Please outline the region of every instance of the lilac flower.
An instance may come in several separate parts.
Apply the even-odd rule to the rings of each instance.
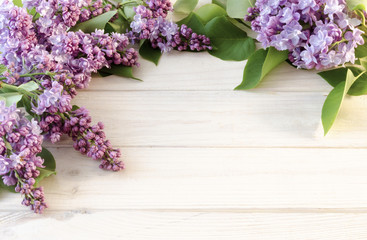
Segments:
[[[39,168],[44,168],[43,163],[44,160],[36,155],[41,152],[42,148],[43,137],[40,134],[40,129],[35,120],[29,121],[25,116],[23,112],[18,109],[14,105],[10,107],[6,107],[4,102],[0,100],[0,137],[3,143],[1,149],[5,144],[6,151],[2,150],[0,153],[0,175],[4,184],[10,186],[15,186],[15,190],[21,193],[24,197],[22,204],[28,206],[37,213],[41,213],[47,206],[44,200],[43,192],[42,188],[35,187],[35,180],[40,174]]]
[[[332,21],[334,18],[334,14],[337,14],[342,12],[345,6],[345,5],[342,4],[341,5],[339,0],[326,0],[325,3],[324,14],[327,14]]]
[[[139,33],[140,32],[145,28],[146,28],[147,20],[147,19],[142,17],[142,15],[138,14],[137,13],[134,17],[134,21],[132,21],[131,25],[130,23],[130,28],[131,26],[133,32]]]
[[[71,98],[68,94],[63,94],[63,86],[61,86],[58,82],[54,81],[53,83],[52,81],[52,86],[50,89],[46,89],[39,97],[37,107],[33,107],[33,110],[36,114],[41,115],[49,108],[51,107],[59,109],[59,108],[68,107],[68,105],[70,109],[70,102]]]
[[[0,156],[0,175],[4,175],[7,174],[10,170],[12,166],[11,161],[12,160],[1,155]]]
[[[150,0],[146,2],[148,3],[147,4],[152,11],[152,14],[155,18],[160,16],[165,19],[168,13],[168,12],[173,10],[171,2],[168,0]]]
[[[10,175],[6,175],[2,176],[3,182],[4,184],[8,186],[12,186],[16,184],[17,182],[17,180],[15,176],[14,177],[14,173],[13,171]]]
[[[315,29],[315,34],[310,36],[309,42],[311,45],[311,46],[315,48],[315,51],[321,52],[328,46],[332,44],[333,40],[333,38],[332,37],[328,35],[328,31],[319,29],[321,30],[316,31]]]
[[[68,120],[65,121],[63,128],[64,132],[69,134],[73,138],[74,142],[74,148],[84,154],[96,160],[101,160],[101,168],[109,170],[118,171],[124,168],[124,164],[118,159],[121,155],[119,149],[112,149],[110,142],[106,140],[105,133],[102,131],[104,126],[100,121],[98,124],[91,126],[91,118],[87,110],[83,108],[81,108],[72,112]]]
[[[365,43],[362,37],[363,32],[355,27],[362,23],[359,19],[350,17],[346,5],[345,0],[279,0],[275,1],[263,0],[257,0],[254,8],[249,8],[249,15],[244,18],[251,22],[252,29],[258,33],[257,40],[261,42],[264,48],[272,46],[279,50],[286,50],[290,51],[289,58],[295,66],[308,69],[313,68],[320,69],[324,69],[350,62],[355,62],[355,48]]]
[[[288,7],[281,9],[279,15],[281,16],[279,20],[281,23],[288,24],[293,21],[298,21],[300,17],[300,14],[296,12],[295,14],[292,9]]]
[[[148,7],[141,5],[135,8],[136,15],[134,17],[134,21],[130,23],[131,31],[127,34],[133,41],[137,40],[149,39],[153,48],[158,48],[163,52],[168,52],[174,49],[181,51],[187,50],[196,51],[200,51],[209,49],[213,49],[210,45],[210,39],[203,35],[199,35],[194,33],[183,24],[180,28],[178,25],[171,21],[166,20],[167,12],[171,10],[171,6],[169,1],[152,1],[154,0],[146,2]]]
[[[344,38],[352,44],[355,49],[358,45],[362,45],[364,44],[364,40],[362,36],[363,33],[365,33],[357,28],[351,28],[351,31],[346,32],[344,36]]]
[[[58,72],[67,74],[72,82],[68,82],[66,90],[72,98],[75,94],[75,88],[83,88],[87,87],[91,79],[91,74],[104,67],[109,67],[113,64],[129,66],[138,66],[138,54],[134,49],[128,48],[129,42],[128,38],[123,34],[119,37],[113,37],[107,34],[99,33],[86,34],[82,32],[68,32],[68,29],[78,21],[79,17],[79,10],[84,7],[89,7],[95,9],[103,8],[102,1],[98,0],[92,3],[88,0],[83,1],[69,0],[55,0],[51,1],[41,0],[35,5],[29,0],[25,5],[29,7],[35,6],[41,17],[32,22],[32,16],[28,14],[27,9],[16,7],[10,2],[6,5],[8,12],[4,12],[3,17],[0,17],[0,53],[0,63],[6,66],[12,74],[21,74],[30,73],[35,67],[38,71],[49,72]],[[14,78],[11,74],[6,82],[12,84],[19,85],[32,79],[30,78]],[[39,109],[39,113],[45,110],[42,100]],[[106,10],[110,7],[106,5]],[[47,102],[47,106],[51,105]]]

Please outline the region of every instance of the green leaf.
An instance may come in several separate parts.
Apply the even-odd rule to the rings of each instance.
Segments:
[[[135,79],[136,80],[143,81],[140,79],[136,78],[133,76],[132,67],[128,67],[120,65],[113,65],[109,68],[104,68],[98,71],[103,76],[115,75],[118,76]]]
[[[0,177],[0,191],[3,190],[10,191],[8,192],[16,193],[15,189],[16,185],[8,186],[3,183],[1,176]]]
[[[44,164],[45,168],[38,168],[39,172],[40,170],[40,175],[34,180],[36,180],[36,184],[35,185],[37,186],[39,182],[43,179],[52,175],[56,174],[56,162],[52,153],[45,148],[43,146],[42,151],[42,152],[37,155],[44,159]]]
[[[129,27],[129,21],[125,19],[125,15],[122,10],[123,9],[119,9],[118,12],[118,18],[112,22],[108,22],[105,27],[105,32],[108,33],[116,32],[119,33],[126,33],[126,32]]]
[[[367,69],[367,57],[361,57],[363,58],[359,58],[357,63],[359,63],[366,71]]]
[[[36,156],[39,156],[44,159],[44,163],[45,169],[47,169],[51,171],[55,171],[56,169],[56,163],[53,155],[47,148],[43,147],[42,146],[42,151]]]
[[[366,95],[367,93],[367,74],[365,73],[361,75],[360,75],[355,81],[351,87],[348,92],[349,95],[355,96]]]
[[[93,18],[87,21],[79,23],[70,29],[75,32],[81,30],[85,33],[89,33],[93,32],[97,29],[104,29],[106,25],[110,20],[117,12],[117,10],[113,10],[115,11],[110,11]]]
[[[157,66],[162,55],[162,53],[160,49],[156,48],[156,49],[151,46],[151,42],[148,40],[144,40],[141,45],[139,49],[139,54],[145,59],[152,62]]]
[[[36,82],[33,81],[29,81],[31,82],[28,82],[19,86],[18,88],[25,90],[29,92],[35,91],[36,90],[40,87],[39,86]]]
[[[334,122],[340,110],[343,100],[349,89],[352,85],[356,79],[351,70],[348,69],[345,81],[339,83],[329,94],[326,99],[322,109],[322,121],[324,129],[324,134],[326,135],[330,129]]]
[[[321,72],[317,73],[319,75],[331,85],[331,86],[335,87],[340,83],[344,81],[345,81],[348,68],[347,68],[342,67],[338,68]]]
[[[253,7],[255,3],[255,0],[228,0],[227,3],[227,12],[230,17],[234,18],[238,18],[243,19],[248,13],[248,9],[249,7]]]
[[[0,64],[0,76],[7,68],[5,66]]]
[[[112,32],[119,33],[125,33],[127,28],[127,26],[122,23],[113,22],[113,23],[108,22],[105,27],[105,32],[108,33],[114,33]]]
[[[197,4],[198,4],[198,0],[177,0],[173,7],[175,12],[188,14],[193,10],[194,10]]]
[[[217,17],[222,16],[226,16],[227,14],[225,10],[221,7],[215,4],[207,4],[194,11],[204,25],[205,25],[214,18]]]
[[[245,67],[243,76],[243,80],[241,84],[234,89],[238,90],[245,90],[255,88],[264,78],[268,73],[281,63],[288,59],[288,51],[279,51],[272,47],[265,50],[261,49],[257,50],[253,55],[251,55]]]
[[[201,34],[205,35],[205,28],[201,20],[197,15],[196,13],[191,13],[190,15],[178,22],[176,23],[179,25],[185,24],[186,25],[194,31],[192,32],[198,33],[196,34]]]
[[[33,9],[28,9],[28,13],[35,18],[32,20],[35,21],[37,17],[37,15],[36,17],[37,11],[35,7],[31,8]]]
[[[351,11],[358,10],[366,10],[367,2],[367,0],[346,0],[347,5],[348,7]]]
[[[80,107],[76,105],[73,105],[72,107],[72,111],[76,111],[76,110],[80,109]]]
[[[347,74],[348,70],[352,71],[352,72],[355,76],[359,76],[355,81],[348,91],[348,95],[356,96],[365,95],[367,94],[367,73],[361,74],[364,70],[360,68],[354,67],[341,67],[339,68],[338,68],[326,71],[320,72],[317,74],[319,75],[328,82],[331,86],[335,87],[340,83],[344,81],[345,81]]]
[[[19,7],[23,7],[23,5],[22,0],[13,0],[14,5]]]
[[[224,9],[226,9],[227,3],[228,0],[212,0],[212,3],[217,5],[223,8]]]
[[[214,49],[211,51],[209,53],[223,60],[228,60],[241,61],[247,59],[255,50],[255,44],[253,39],[248,37],[246,33],[231,23],[227,18],[222,16],[223,17],[217,17],[213,19],[205,26],[205,30],[206,34],[211,40]]]
[[[11,105],[16,104],[22,99],[23,95],[17,92],[13,92],[9,93],[0,93],[0,100],[2,100],[6,102],[6,106],[13,106]]]
[[[32,108],[31,101],[28,97],[24,96],[22,97],[22,101],[21,101],[24,108],[25,108],[26,112],[30,114],[35,114],[32,112]]]

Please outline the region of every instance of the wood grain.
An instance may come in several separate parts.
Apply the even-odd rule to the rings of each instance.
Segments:
[[[362,133],[367,131],[367,111],[367,97],[350,97],[345,100],[339,117],[327,137],[323,137],[323,133],[320,119],[322,106],[326,96],[320,93],[304,92],[297,93],[289,92],[256,93],[252,92],[218,91],[121,91],[92,92],[81,92],[75,102],[89,109],[95,121],[103,121],[106,125],[106,131],[107,135],[115,145],[130,147],[142,146],[185,147],[333,147],[354,148],[367,146],[367,138],[364,138]],[[72,145],[67,140],[60,145]]]
[[[141,59],[141,66],[134,71],[136,76],[145,82],[140,82],[135,80],[118,78],[112,76],[104,78],[94,78],[86,91],[102,91],[121,90],[130,91],[134,90],[143,91],[167,91],[171,90],[176,91],[233,91],[234,88],[241,83],[243,72],[246,62],[223,61],[212,56],[204,52],[195,54],[183,52],[174,52],[163,56],[158,67],[151,63]],[[331,87],[314,71],[310,71],[298,70],[286,63],[283,63],[264,79],[257,89],[252,90],[249,92],[319,92],[326,93],[330,91]]]
[[[113,210],[144,209],[152,209],[223,210],[235,210],[268,209],[272,211],[276,209],[301,209],[313,211],[318,208],[333,209],[344,208],[355,213],[367,207],[367,195],[364,191],[367,187],[367,149],[288,149],[266,148],[257,149],[197,148],[122,148],[127,169],[120,173],[111,173],[98,169],[98,163],[85,157],[80,157],[77,152],[64,148],[52,150],[58,162],[58,174],[43,182],[50,210],[78,210],[105,209]],[[16,194],[6,194],[1,195],[2,202],[0,206],[0,211],[25,210],[19,205],[20,197]]]
[[[301,239],[308,240],[320,239],[327,240],[364,240],[366,235],[367,214],[329,214],[299,213],[284,214],[280,213],[263,213],[199,212],[125,211],[68,211],[64,212],[48,212],[43,217],[35,216],[25,213],[13,212],[3,213],[1,217],[5,216],[9,219],[16,219],[17,224],[0,229],[0,235],[7,240],[20,239],[26,236],[32,239],[45,239],[64,240],[66,236],[81,239],[95,239],[99,236],[109,240],[130,239],[138,240],[143,239],[169,240],[196,239],[214,239],[218,240],[233,239],[271,240],[278,239],[297,240]]]

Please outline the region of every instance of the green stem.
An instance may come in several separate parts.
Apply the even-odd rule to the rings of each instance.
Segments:
[[[6,89],[9,90],[18,92],[19,91],[18,87],[17,87],[13,85],[7,84],[3,82],[0,82],[0,88]]]
[[[251,30],[252,30],[251,26],[249,25],[244,21],[237,19],[236,18],[237,21],[245,26]]]
[[[343,42],[344,42],[348,41],[345,39],[343,39],[339,41],[334,43],[334,44],[331,45],[330,49],[331,49],[337,45]]]
[[[354,78],[357,79],[362,76],[362,75],[366,73],[366,71],[365,71],[361,73],[356,77]]]
[[[365,26],[366,26],[365,23],[366,19],[364,14],[363,11],[359,10],[357,10],[357,15],[359,15],[362,19],[362,25]]]
[[[9,90],[13,92],[18,92],[26,96],[28,96],[32,98],[36,96],[36,95],[30,92],[29,92],[26,90],[19,88],[16,86],[4,83],[5,82],[0,82],[0,90],[1,88]]]
[[[137,3],[137,1],[135,0],[132,0],[128,1],[120,3],[119,4],[119,5],[117,6],[122,7],[129,4],[133,3]]]
[[[30,73],[26,74],[20,75],[20,77],[31,77],[41,75],[47,75],[49,76],[53,74],[50,73]],[[2,77],[1,79],[0,77],[0,81],[5,80],[8,78],[6,77]],[[1,87],[1,83],[0,85]]]

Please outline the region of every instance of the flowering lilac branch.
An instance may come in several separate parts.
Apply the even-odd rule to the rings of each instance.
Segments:
[[[44,168],[43,164],[44,160],[36,155],[41,152],[43,139],[40,128],[35,120],[33,118],[30,122],[21,110],[17,109],[15,105],[8,107],[5,106],[5,102],[0,101],[0,175],[4,184],[6,185],[15,187],[15,191],[21,193],[24,197],[22,204],[28,206],[37,213],[40,213],[48,206],[44,201],[43,189],[35,187],[36,179],[40,174],[39,168]]]
[[[354,63],[356,59],[355,53],[355,49],[365,43],[362,35],[366,33],[359,29],[359,26],[365,26],[365,17],[363,12],[357,11],[354,13],[349,12],[345,0],[328,0],[290,1],[291,0],[280,1],[256,0],[255,7],[249,9],[249,15],[245,17],[245,21],[250,21],[253,30],[258,33],[257,40],[261,42],[264,49],[271,46],[281,51],[286,50],[290,51],[289,59],[294,65],[300,68],[313,69],[327,69],[350,62]]]
[[[164,18],[166,18],[169,11],[172,11],[172,4],[167,0],[157,1],[151,0],[145,2],[145,5],[140,5],[135,8],[136,15],[134,16],[134,20],[130,23],[131,30],[128,34],[132,41],[138,41],[148,39],[151,43],[153,48],[158,48],[163,52],[168,52],[174,49],[181,51],[189,50],[194,51],[212,50],[210,39],[204,35],[200,35],[194,32],[184,24],[179,27],[177,24]]]

